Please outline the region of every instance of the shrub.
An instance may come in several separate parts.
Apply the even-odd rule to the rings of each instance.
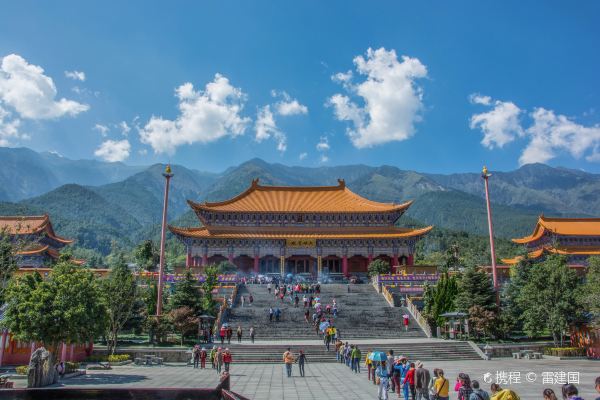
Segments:
[[[544,348],[544,354],[561,357],[574,357],[585,356],[585,349],[576,347],[565,347],[561,348],[558,347],[554,348]]]
[[[80,365],[78,362],[65,362],[65,373],[69,373],[77,371],[79,369]]]
[[[130,355],[128,354],[116,354],[112,355],[109,355],[108,358],[108,362],[111,363],[117,363],[126,361],[130,360]]]
[[[104,362],[108,359],[107,358],[106,356],[99,355],[95,354],[97,355],[91,355],[86,358],[86,361],[89,362]]]
[[[16,369],[16,373],[20,375],[27,375],[28,367],[27,365],[23,365],[21,366],[17,366]]]

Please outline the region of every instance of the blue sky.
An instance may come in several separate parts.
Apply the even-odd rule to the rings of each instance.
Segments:
[[[451,2],[266,1],[162,2],[43,2],[15,1],[3,4],[0,22],[0,144],[57,152],[69,158],[98,158],[140,164],[170,161],[203,170],[219,171],[253,157],[291,165],[385,164],[427,172],[479,171],[484,163],[497,170],[511,170],[524,163],[537,161],[600,173],[600,55],[598,51],[600,3],[493,1]]]

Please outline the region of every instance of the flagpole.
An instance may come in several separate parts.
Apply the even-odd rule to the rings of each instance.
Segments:
[[[162,312],[162,299],[164,280],[165,249],[165,243],[167,219],[169,188],[170,180],[173,176],[169,163],[165,168],[165,172],[162,174],[165,178],[165,185],[164,198],[161,233],[160,252],[159,270],[158,291],[157,298],[156,315],[160,316]]]
[[[485,165],[482,170],[482,177],[484,181],[486,200],[489,234],[490,246],[492,271],[493,283],[494,291],[496,295],[496,302],[499,306],[499,288],[497,276],[496,256],[493,231],[493,227],[491,206],[488,181],[491,175],[487,169]]]

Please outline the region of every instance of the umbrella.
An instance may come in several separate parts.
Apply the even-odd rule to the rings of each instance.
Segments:
[[[205,315],[200,315],[198,318],[206,320],[211,319],[215,319],[217,318],[209,315],[203,314]]]
[[[327,327],[331,326],[330,325],[328,321],[324,321],[326,322],[322,322],[319,327],[320,331],[324,331]]]
[[[387,361],[387,357],[385,353],[380,351],[375,351],[370,354],[369,359],[372,361],[379,361],[377,362]]]

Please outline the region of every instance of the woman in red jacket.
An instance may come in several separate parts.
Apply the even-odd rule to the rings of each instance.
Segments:
[[[408,384],[409,386],[410,391],[412,400],[415,400],[416,395],[415,382],[415,364],[411,362],[410,364],[410,368],[406,374],[406,375],[402,383],[405,385]]]
[[[230,366],[231,361],[232,363],[232,356],[230,350],[227,348],[226,348],[224,353],[223,354],[223,360],[225,368],[225,372],[229,372]]]

